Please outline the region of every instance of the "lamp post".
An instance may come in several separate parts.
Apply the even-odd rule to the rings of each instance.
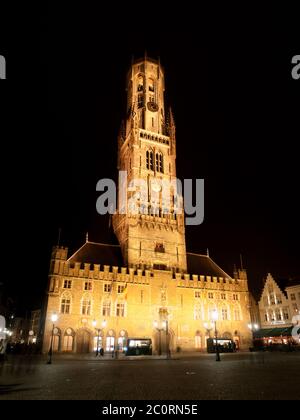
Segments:
[[[161,355],[161,331],[165,330],[164,329],[164,325],[161,326],[163,327],[159,327],[159,325],[158,321],[154,321],[154,327],[158,332],[159,340],[158,351],[158,355]]]
[[[52,326],[52,330],[50,346],[48,354],[49,358],[48,359],[47,364],[52,364],[52,360],[53,346],[54,333],[55,323],[57,321],[58,317],[56,313],[53,313],[51,316]]]
[[[220,356],[218,342],[217,329],[218,311],[215,309],[212,313],[212,319],[214,323],[215,328],[215,332],[216,348],[216,361],[221,361]]]
[[[96,351],[95,356],[97,357],[99,353],[99,349],[100,333],[101,329],[100,328],[96,328],[97,321],[95,320],[94,319],[92,323],[94,327],[97,332],[97,340]]]

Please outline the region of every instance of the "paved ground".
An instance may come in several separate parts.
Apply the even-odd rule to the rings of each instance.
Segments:
[[[12,356],[5,363],[0,365],[0,400],[15,399],[58,399],[125,400],[129,399],[148,400],[170,400],[189,399],[193,400],[212,399],[300,399],[300,353],[241,353],[221,355],[221,362],[216,362],[214,355],[202,354],[187,356],[180,356],[177,360],[149,359],[122,360],[100,359],[95,360],[93,356],[82,358],[76,355],[67,357],[54,356],[52,365],[47,365],[45,357],[27,357],[19,358]]]

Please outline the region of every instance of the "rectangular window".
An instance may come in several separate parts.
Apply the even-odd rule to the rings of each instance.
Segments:
[[[270,293],[269,299],[270,297],[270,303],[271,305],[275,305],[275,297],[274,293]]]
[[[118,293],[120,294],[124,292],[125,288],[125,286],[123,285],[118,285]]]
[[[91,291],[92,289],[92,282],[85,282],[84,286],[84,290]]]
[[[226,300],[226,294],[225,293],[221,293],[221,298],[222,300]]]
[[[294,293],[293,292],[290,296],[291,300],[294,301],[296,300],[296,297]]]
[[[116,316],[119,317],[124,317],[125,315],[125,304],[123,303],[118,303],[116,306]]]
[[[69,314],[70,312],[70,299],[65,299],[64,297],[61,301],[61,313],[64,314]]]
[[[228,320],[228,312],[226,308],[223,308],[222,311],[222,320]]]
[[[109,283],[105,283],[104,286],[104,292],[111,292],[111,284]]]
[[[286,308],[283,308],[283,314],[284,320],[289,320],[289,313],[288,308],[284,307]]]
[[[293,303],[292,306],[292,307],[294,311],[294,312],[298,312],[298,308],[297,303]]]
[[[72,285],[72,281],[70,280],[64,280],[64,283],[63,288],[66,289],[71,289]]]
[[[277,294],[276,297],[277,304],[282,304],[282,298],[280,294]]]
[[[201,292],[199,291],[195,291],[195,298],[201,298]]]
[[[105,317],[109,317],[111,313],[111,303],[109,302],[104,302],[102,306],[102,315]]]
[[[215,298],[214,297],[213,293],[211,292],[208,293],[208,298],[211,299]]]
[[[194,320],[200,320],[202,319],[201,312],[201,307],[197,305],[196,305],[194,309]]]
[[[238,301],[238,294],[233,294],[233,300]]]

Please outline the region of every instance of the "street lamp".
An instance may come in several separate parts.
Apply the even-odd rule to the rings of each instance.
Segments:
[[[215,327],[215,332],[216,350],[216,361],[220,361],[221,360],[220,357],[218,342],[217,331],[217,324],[218,316],[218,312],[215,308],[212,313],[212,319],[214,323]]]
[[[50,348],[48,354],[49,358],[48,359],[47,364],[52,364],[52,360],[53,346],[54,333],[55,323],[57,321],[58,317],[56,313],[54,313],[51,315],[52,327],[52,332],[51,337]]]

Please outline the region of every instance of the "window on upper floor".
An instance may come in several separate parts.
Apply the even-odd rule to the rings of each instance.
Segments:
[[[61,298],[60,312],[63,314],[70,314],[71,310],[71,296],[68,294],[63,294]]]
[[[276,300],[277,304],[282,304],[282,296],[280,294],[276,294]]]
[[[165,253],[165,248],[163,244],[164,243],[156,243],[155,248],[155,252],[161,253]]]
[[[273,292],[272,293],[271,292],[269,296],[270,302],[271,305],[275,305],[275,296]]]
[[[291,293],[290,296],[291,300],[294,301],[296,300],[296,295],[293,293]]]
[[[72,281],[70,280],[64,280],[63,287],[65,289],[71,289],[72,285]]]
[[[280,309],[276,309],[275,312],[275,316],[277,321],[281,321],[282,319],[282,317]]]
[[[88,281],[89,282],[85,282],[84,285],[84,290],[89,291],[93,290],[92,289],[92,282]]]
[[[297,303],[293,303],[292,306],[294,312],[297,313],[298,313],[298,307]]]
[[[149,150],[151,151],[146,151],[146,168],[153,171],[154,169],[154,160],[153,151]]]
[[[214,297],[214,294],[211,292],[208,293],[208,298],[211,299],[215,298]]]
[[[233,294],[233,300],[238,301],[239,299],[239,298],[238,294]]]
[[[116,316],[119,317],[125,317],[125,304],[123,303],[117,303],[116,308]]]
[[[202,313],[201,306],[199,305],[195,305],[194,310],[194,320],[201,320],[202,318]]]
[[[224,321],[228,320],[228,309],[226,308],[222,308],[222,313],[221,311],[222,315],[222,320]]]
[[[149,80],[149,90],[150,92],[154,92],[154,81],[151,77]]]
[[[81,311],[82,315],[91,315],[91,299],[89,298],[83,298],[82,300],[82,304]]]
[[[111,292],[111,284],[109,283],[105,283],[103,286],[103,287],[104,292],[108,292],[107,293]]]
[[[289,315],[289,311],[287,307],[284,307],[283,310],[283,316],[284,320],[288,320],[290,318]]]
[[[240,321],[241,319],[240,314],[240,310],[237,308],[235,308],[234,311],[234,320],[236,321]]]
[[[109,317],[111,314],[111,302],[109,301],[105,301],[104,303],[103,301],[102,308],[102,316],[107,317]]]
[[[226,294],[225,293],[221,293],[221,298],[222,300],[226,300]]]
[[[201,298],[201,292],[199,291],[195,291],[195,298]]]
[[[119,294],[123,293],[125,289],[125,285],[118,285],[118,289],[117,290]]]
[[[138,107],[139,109],[144,107],[144,95],[142,94],[138,94]]]

